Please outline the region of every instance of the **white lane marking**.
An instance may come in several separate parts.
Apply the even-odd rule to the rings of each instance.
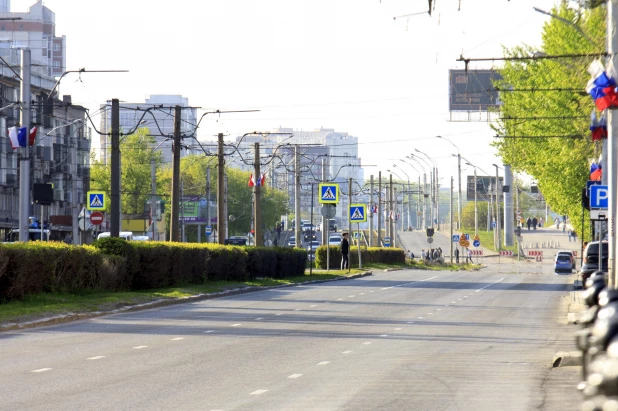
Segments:
[[[269,390],[257,390],[251,393],[249,394],[252,395],[260,395],[268,391]]]
[[[294,310],[296,311],[300,311],[303,309],[298,308],[296,309]]]
[[[481,288],[477,290],[474,291],[477,292],[478,292],[487,288],[503,281],[506,277],[505,277],[493,283]]]
[[[418,317],[418,319],[423,319],[425,317],[420,316],[422,317]]]
[[[371,290],[368,292],[372,293],[375,291]]]
[[[342,298],[338,298],[337,301],[341,301],[344,299]]]
[[[31,371],[33,373],[37,373],[44,372],[52,370],[52,368],[43,368],[39,369]]]
[[[216,331],[214,330],[208,330],[206,331],[202,332],[204,333],[213,333]]]
[[[342,354],[348,354],[352,352],[353,351],[346,351],[342,352]]]
[[[372,344],[372,342],[364,342],[363,345],[368,345]]]
[[[105,356],[95,356],[93,357],[87,358],[87,360],[95,360],[103,358],[105,358]]]
[[[149,347],[147,346],[143,345],[145,346],[138,346],[132,348],[134,349],[141,349]]]
[[[354,298],[354,295],[349,295],[348,298]]]
[[[323,361],[317,364],[318,365],[326,365],[330,363],[330,361]]]
[[[392,286],[390,287],[381,288],[381,290],[385,290],[393,288]]]
[[[279,316],[283,314],[284,313],[278,313],[274,315]]]
[[[315,307],[318,305],[314,304],[312,305],[309,306],[311,307]]]
[[[427,313],[427,315],[433,315],[433,313],[429,312],[431,313]]]
[[[459,298],[458,301],[462,301],[462,298]]]
[[[287,377],[289,379],[295,379],[300,377],[304,374],[293,374]]]
[[[464,296],[463,298],[468,298],[468,296]]]
[[[175,337],[177,338],[172,338],[171,341],[175,341],[182,340],[185,338],[183,337]]]
[[[403,328],[394,328],[395,331],[401,330]]]
[[[255,321],[259,320],[263,320],[263,318],[261,317],[259,317],[255,319],[257,320]]]
[[[379,336],[381,337],[388,337],[388,334],[383,334],[381,335]]]
[[[440,308],[436,308],[436,311],[440,311],[442,309]]]
[[[365,293],[359,293],[359,295],[365,295]]]
[[[456,304],[456,301],[451,301],[451,304]]]
[[[231,327],[237,327],[241,325],[240,323],[236,323],[238,324],[233,324],[229,326]]]

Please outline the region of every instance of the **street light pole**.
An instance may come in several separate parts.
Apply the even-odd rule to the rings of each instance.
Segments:
[[[31,82],[31,49],[21,49],[22,62],[21,67],[21,76],[22,80],[21,85],[21,127],[26,127],[26,144],[22,151],[20,161],[19,214],[19,241],[26,242],[29,240],[29,216],[30,194],[30,159],[29,142],[30,120]]]
[[[500,251],[501,238],[500,237],[501,233],[500,214],[500,203],[499,188],[499,184],[498,165],[494,164],[493,165],[496,169],[496,181],[495,185],[496,201],[496,225],[497,251]]]

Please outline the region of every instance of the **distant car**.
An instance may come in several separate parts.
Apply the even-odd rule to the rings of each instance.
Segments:
[[[559,253],[555,255],[554,266],[554,272],[556,273],[565,272],[571,274],[573,269],[573,260],[572,255],[570,256],[565,253]]]
[[[608,242],[603,240],[601,249],[602,255],[602,263],[599,267],[599,241],[592,241],[594,242],[589,242],[583,254],[583,264],[580,270],[583,286],[592,273],[598,270],[604,271],[606,272],[608,268]]]
[[[289,238],[288,243],[287,242],[288,247],[296,247],[296,242],[294,237],[290,237],[292,238]]]
[[[317,241],[311,241],[309,244],[310,249],[313,251],[319,247],[320,245],[321,244]]]
[[[313,224],[309,223],[305,223],[301,226],[301,230],[302,232],[309,231],[315,231],[315,227]]]
[[[559,255],[567,256],[571,259],[572,265],[572,269],[576,269],[576,261],[575,256],[574,256],[572,251],[568,250],[560,250],[556,253],[556,257]]]
[[[339,236],[330,236],[328,242],[329,246],[336,246],[340,245],[341,241],[341,237]]]

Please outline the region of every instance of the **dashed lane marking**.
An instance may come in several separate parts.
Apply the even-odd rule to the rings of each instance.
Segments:
[[[138,346],[132,348],[134,349],[141,349],[149,347],[144,345],[142,346]]]
[[[354,295],[349,295],[348,298],[354,298]]]
[[[208,330],[206,331],[202,332],[204,333],[213,333],[216,331],[214,330]]]
[[[279,316],[283,314],[284,313],[278,313],[274,315]]]
[[[420,316],[422,317],[417,317],[417,319],[424,319],[424,317]]]
[[[383,334],[381,335],[379,336],[381,337],[388,337],[388,334]]]
[[[269,390],[257,390],[251,393],[249,394],[252,395],[260,395],[268,391]]]
[[[408,322],[406,323],[408,324],[414,324],[414,321],[410,321]]]
[[[398,331],[402,329],[403,328],[394,328],[394,331]]]
[[[296,311],[300,311],[303,309],[298,308],[296,309],[294,310]]]
[[[255,319],[257,320],[255,321],[259,320],[263,320],[263,318],[261,317],[259,317]]]
[[[365,293],[359,293],[359,295],[365,295]]]
[[[494,285],[501,282],[505,279],[505,277],[493,283],[481,288],[477,290],[474,291],[477,292],[478,292]]]
[[[342,354],[348,354],[352,352],[353,351],[346,351],[342,352]]]
[[[368,345],[372,344],[372,342],[364,342],[363,345]]]
[[[326,365],[330,363],[330,361],[323,361],[317,364],[318,365]]]
[[[235,324],[230,325],[230,327],[237,327],[243,325],[239,323]]]
[[[182,340],[185,338],[183,337],[175,337],[177,338],[172,338],[171,341],[175,341]]]
[[[338,298],[337,301],[341,301],[344,299],[342,298]]]
[[[103,358],[105,358],[105,356],[95,356],[93,357],[87,358],[87,360],[95,360]]]
[[[39,369],[31,371],[33,373],[39,373],[49,371],[53,369],[51,368],[43,368]]]
[[[304,374],[293,374],[287,377],[289,379],[295,379],[300,377]]]
[[[318,305],[314,304],[312,305],[309,306],[311,307],[315,307]]]

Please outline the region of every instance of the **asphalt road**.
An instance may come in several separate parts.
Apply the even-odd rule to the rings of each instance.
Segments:
[[[559,350],[573,350],[575,326],[565,325],[566,307],[571,298],[567,285],[573,277],[545,274],[503,274],[488,269],[478,272],[440,272],[409,270],[382,273],[357,279],[277,289],[89,320],[58,326],[0,334],[0,410],[362,410],[578,410],[581,399],[575,388],[579,375],[578,367],[551,368],[552,356]]]

